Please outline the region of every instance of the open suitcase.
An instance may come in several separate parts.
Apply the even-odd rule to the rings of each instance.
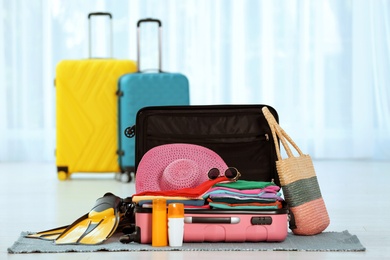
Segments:
[[[118,87],[119,105],[119,125],[120,165],[122,172],[134,172],[135,160],[135,139],[123,138],[125,129],[130,125],[135,124],[137,112],[143,107],[152,106],[179,105],[188,105],[190,101],[189,94],[189,86],[188,79],[183,74],[177,73],[169,73],[161,71],[161,29],[162,25],[159,19],[140,19],[137,24],[137,40],[138,44],[137,52],[138,72],[124,75],[120,78]],[[140,72],[140,29],[142,23],[157,23],[158,27],[159,38],[158,42],[159,48],[159,67],[157,72]]]
[[[273,181],[279,186],[275,162],[276,154],[270,128],[262,112],[263,105],[211,105],[207,106],[192,106],[146,107],[138,111],[136,125],[128,129],[129,136],[134,133],[136,138],[136,164],[137,168],[143,156],[151,149],[165,144],[182,143],[196,144],[209,148],[221,156],[228,166],[236,167],[241,173],[240,179],[255,181]],[[282,241],[286,238],[288,229],[288,210],[284,203],[283,208],[275,209],[247,210],[229,209],[185,209],[184,242],[239,242]],[[152,210],[138,205],[135,210],[136,235],[132,238],[139,243],[151,243]],[[267,106],[277,121],[278,117],[276,110],[271,107]]]
[[[285,240],[287,236],[288,210],[284,207],[283,209],[269,210],[212,210],[186,209],[184,223],[184,242],[277,242]],[[135,213],[136,233],[135,242],[146,244],[152,244],[152,210],[148,208],[135,207]]]
[[[120,169],[117,151],[118,149],[117,98],[116,93],[118,80],[121,75],[136,71],[136,62],[129,60],[119,60],[111,58],[104,59],[91,57],[87,59],[75,60],[63,60],[57,65],[55,82],[56,92],[56,162],[59,180],[66,180],[72,173],[79,172],[91,173],[110,172],[119,173]],[[91,16],[100,15],[109,17],[112,31],[112,16],[108,13],[92,13],[87,17],[91,25]]]

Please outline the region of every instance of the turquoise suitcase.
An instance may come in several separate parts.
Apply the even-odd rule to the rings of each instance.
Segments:
[[[137,24],[137,39],[138,45],[137,52],[138,72],[126,74],[119,78],[118,87],[118,92],[119,134],[118,132],[119,140],[119,163],[123,176],[130,177],[127,181],[131,181],[130,173],[134,172],[135,160],[135,138],[126,138],[125,132],[129,125],[135,125],[136,117],[137,113],[141,108],[151,106],[186,105],[190,105],[189,84],[187,77],[180,73],[169,73],[161,71],[161,30],[162,24],[160,20],[148,18],[139,20]],[[159,67],[157,72],[140,72],[140,28],[142,23],[147,23],[149,22],[158,24],[159,42]]]

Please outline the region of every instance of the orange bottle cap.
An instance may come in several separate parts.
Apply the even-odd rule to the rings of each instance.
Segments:
[[[182,203],[170,203],[168,206],[168,218],[184,218],[184,204]]]
[[[166,199],[160,198],[156,199],[153,199],[152,203],[153,205],[153,209],[156,210],[166,210]]]

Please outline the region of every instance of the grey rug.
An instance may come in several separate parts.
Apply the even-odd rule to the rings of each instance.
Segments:
[[[113,251],[113,252],[124,251],[350,251],[365,251],[365,247],[360,242],[356,235],[352,235],[347,231],[342,232],[324,232],[315,236],[297,236],[289,233],[285,241],[281,242],[237,243],[184,243],[182,247],[153,247],[149,245],[135,243],[123,244],[119,242],[119,238],[120,234],[115,235],[104,243],[99,245],[91,245],[87,246],[81,245],[54,245],[51,241],[47,241],[38,239],[25,238],[26,232],[22,232],[19,238],[7,251],[12,254],[21,253],[56,253],[79,252]]]

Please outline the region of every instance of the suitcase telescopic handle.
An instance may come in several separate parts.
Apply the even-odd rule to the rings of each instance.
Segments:
[[[91,23],[91,17],[96,16],[108,16],[108,17],[110,21],[110,58],[114,57],[113,56],[113,45],[112,40],[113,38],[112,17],[111,13],[105,12],[94,12],[88,14],[89,28],[89,58],[92,58],[92,51],[91,40],[92,36]]]
[[[162,72],[162,43],[161,45],[162,39],[162,22],[158,19],[150,18],[146,18],[144,19],[140,19],[137,23],[137,58],[138,68],[138,72],[140,72],[140,67],[141,69],[140,62],[140,28],[142,23],[157,23],[158,27],[158,60],[159,58],[158,65],[158,71],[161,72]]]

